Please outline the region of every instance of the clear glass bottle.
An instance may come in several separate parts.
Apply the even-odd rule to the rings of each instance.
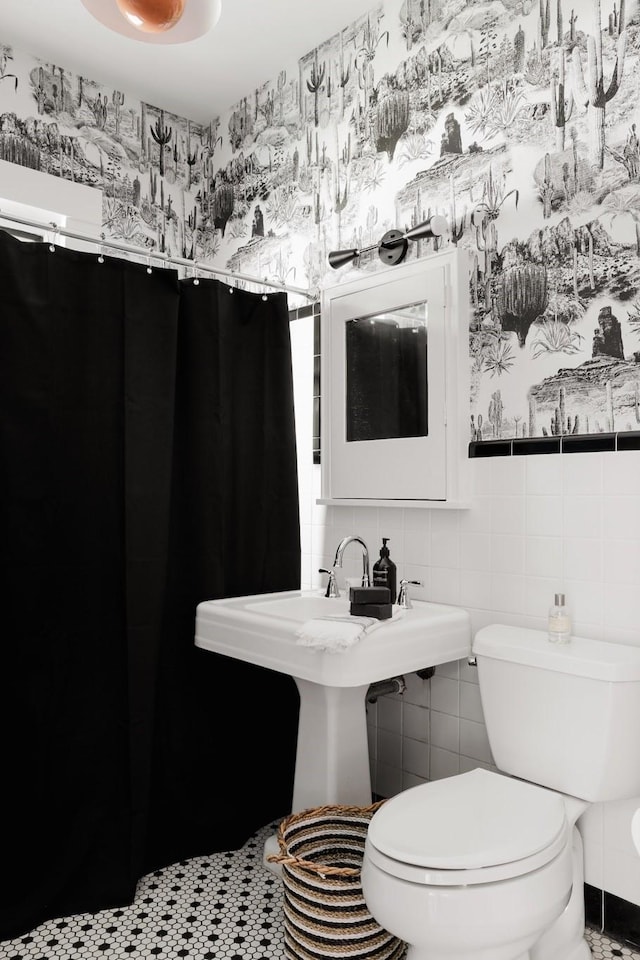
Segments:
[[[553,606],[550,608],[548,618],[548,638],[550,642],[557,643],[568,643],[571,638],[571,621],[568,609],[565,604],[565,594],[556,592]]]

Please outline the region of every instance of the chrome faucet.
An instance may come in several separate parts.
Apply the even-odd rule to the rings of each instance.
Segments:
[[[340,598],[340,593],[337,582],[335,571],[333,568],[330,570],[324,568],[320,568],[318,572],[328,574],[328,580],[325,595],[326,598]]]
[[[397,600],[397,605],[404,609],[412,609],[413,605],[409,593],[408,588],[410,584],[422,586],[423,581],[402,579],[400,582],[400,589]]]
[[[343,561],[343,556],[345,549],[350,542],[355,542],[361,545],[363,553],[363,571],[361,585],[364,587],[370,587],[370,569],[369,552],[365,543],[360,537],[354,536],[347,536],[340,541],[337,548],[333,566],[336,567],[342,567]]]

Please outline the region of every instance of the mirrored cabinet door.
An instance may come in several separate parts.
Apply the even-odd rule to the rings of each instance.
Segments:
[[[455,249],[347,282],[325,291],[322,312],[323,439],[322,450],[323,500],[445,501],[458,493],[452,456],[453,447],[457,455],[465,444],[456,444],[456,425],[448,436],[448,417],[462,407],[455,394],[466,389],[460,338],[452,333],[454,324],[467,322],[458,309],[461,290],[468,289],[468,278],[462,283]]]

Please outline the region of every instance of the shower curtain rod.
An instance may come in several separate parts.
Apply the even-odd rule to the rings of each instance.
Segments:
[[[284,292],[289,292],[301,295],[312,301],[319,299],[318,292],[261,279],[250,275],[221,270],[189,259],[171,256],[165,253],[156,251],[148,251],[138,246],[122,244],[66,230],[53,222],[45,223],[29,220],[11,215],[0,209],[0,218],[20,225],[25,226],[93,244],[99,247],[106,247],[124,252],[130,252],[147,258],[149,262],[153,260],[159,260],[167,264],[186,267],[198,272],[206,272],[217,276],[254,283]]]

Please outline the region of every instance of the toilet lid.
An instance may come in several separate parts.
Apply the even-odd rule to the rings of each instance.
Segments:
[[[547,860],[564,841],[566,834],[565,806],[561,795],[525,782],[478,768],[470,772],[411,788],[393,797],[376,812],[368,828],[368,842],[384,857],[403,864],[438,870],[474,870],[499,866],[534,858],[538,862]],[[523,870],[508,871],[513,875]]]

